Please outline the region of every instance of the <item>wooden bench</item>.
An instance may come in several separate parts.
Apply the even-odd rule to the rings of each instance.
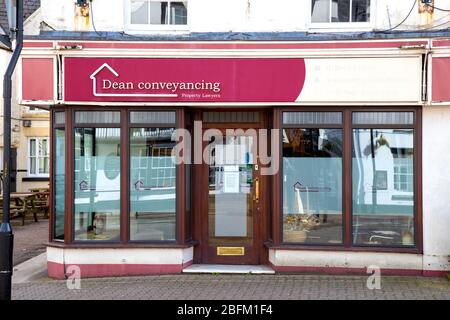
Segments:
[[[25,197],[25,210],[28,212],[32,213],[36,222],[38,221],[37,219],[37,215],[40,214],[42,215],[44,219],[47,219],[49,214],[49,201],[48,194],[41,193],[37,193],[37,194],[30,195]]]
[[[44,192],[44,193],[11,193],[10,210],[10,219],[12,220],[20,218],[22,226],[23,226],[28,215],[32,214],[35,222],[38,222],[38,215],[42,215],[44,219],[47,219],[49,215],[49,194]],[[3,201],[0,197],[0,216],[3,217]]]
[[[11,199],[10,206],[10,219],[13,220],[19,218],[21,219],[21,226],[25,225],[26,212],[25,203],[22,199],[18,198],[13,198],[15,199]],[[0,200],[0,216],[3,217],[3,200]]]

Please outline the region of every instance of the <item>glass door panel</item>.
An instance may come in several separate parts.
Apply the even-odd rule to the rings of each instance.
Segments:
[[[208,179],[208,244],[213,255],[220,256],[220,248],[235,247],[238,256],[246,256],[250,253],[254,240],[254,224],[255,168],[255,162],[253,150],[253,136],[229,136],[227,137],[216,137],[212,138],[210,146],[212,145],[208,170],[209,174]]]

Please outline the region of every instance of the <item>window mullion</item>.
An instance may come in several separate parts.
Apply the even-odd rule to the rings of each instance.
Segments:
[[[331,23],[332,21],[332,7],[333,1],[331,0],[329,0],[329,21],[327,22]]]
[[[352,11],[353,7],[352,4],[353,0],[350,0],[349,7],[349,21],[350,23],[353,22],[352,12],[354,11]]]
[[[148,11],[147,24],[150,25],[151,23],[151,5],[152,1],[150,0],[148,0]]]

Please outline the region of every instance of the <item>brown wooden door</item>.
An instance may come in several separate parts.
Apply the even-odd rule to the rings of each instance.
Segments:
[[[205,149],[209,155],[209,161],[202,166],[203,176],[201,186],[204,202],[202,212],[203,227],[202,256],[203,263],[218,264],[259,264],[260,246],[261,237],[260,230],[262,185],[256,148],[257,144],[256,137],[242,134],[230,136],[215,136],[205,143]]]

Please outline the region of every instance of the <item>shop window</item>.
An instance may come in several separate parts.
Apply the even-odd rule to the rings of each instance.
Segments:
[[[129,27],[133,29],[145,29],[163,27],[170,29],[178,27],[187,27],[187,20],[188,8],[187,1],[168,1],[146,0],[127,0],[127,19],[129,22]]]
[[[253,123],[261,121],[259,120],[260,112],[238,112],[232,111],[234,112],[228,111],[204,111],[203,114],[203,121],[209,123]]]
[[[321,125],[325,124],[342,125],[342,112],[283,112],[283,124],[288,125],[292,124],[293,125]]]
[[[415,112],[352,112],[352,116],[347,118],[350,123],[344,126],[342,112],[283,112],[282,184],[283,238],[283,243],[322,244],[340,244],[349,246],[398,247],[412,247],[416,246],[415,193],[415,120]],[[351,178],[352,195],[348,195],[342,188],[342,180]],[[352,198],[352,205],[344,213],[341,199]],[[344,170],[343,162],[351,160],[351,170]],[[352,224],[349,234],[343,234],[343,226]],[[348,153],[343,152],[343,145],[352,146]]]
[[[352,174],[353,186],[353,242],[358,245],[391,246],[414,246],[414,182],[413,129],[373,129],[353,129],[353,170]]]
[[[176,237],[176,170],[175,159],[171,152],[176,143],[171,139],[175,128],[130,128],[130,241],[174,241]]]
[[[311,11],[311,23],[329,23],[333,24],[338,23],[365,23],[370,22],[370,12],[371,0],[312,0]]]
[[[54,112],[54,125],[64,125],[65,123],[65,112]]]
[[[324,244],[332,245],[342,243],[342,182],[343,130],[339,128],[303,128],[284,128],[283,133],[283,229],[283,241],[287,243]],[[342,116],[340,112],[331,113],[321,112],[291,112],[283,114],[283,121],[285,125],[302,125],[306,121],[309,125],[330,124],[342,124]]]
[[[84,241],[118,241],[120,237],[120,183],[121,179],[120,160],[120,143],[121,133],[120,128],[75,128],[74,173],[74,198],[75,240]],[[94,119],[87,116],[82,120],[97,122],[101,119]]]
[[[78,124],[120,124],[120,111],[89,111],[83,112],[85,111],[80,111],[75,113],[75,123]]]
[[[414,112],[352,112],[352,123],[355,125],[412,125],[414,122]]]
[[[64,241],[64,227],[65,205],[65,129],[61,128],[56,128],[54,131],[54,156],[53,160],[54,170],[53,168],[54,174],[54,211],[54,239]],[[59,112],[60,114],[64,114],[63,112]]]
[[[49,145],[49,141],[48,137],[38,137],[34,138],[28,138],[28,176],[33,177],[48,177],[50,170],[50,156],[49,154],[50,150]]]
[[[135,124],[176,124],[176,113],[172,111],[154,111],[150,112],[142,111],[143,112],[135,111],[131,111],[130,114],[130,123]]]

